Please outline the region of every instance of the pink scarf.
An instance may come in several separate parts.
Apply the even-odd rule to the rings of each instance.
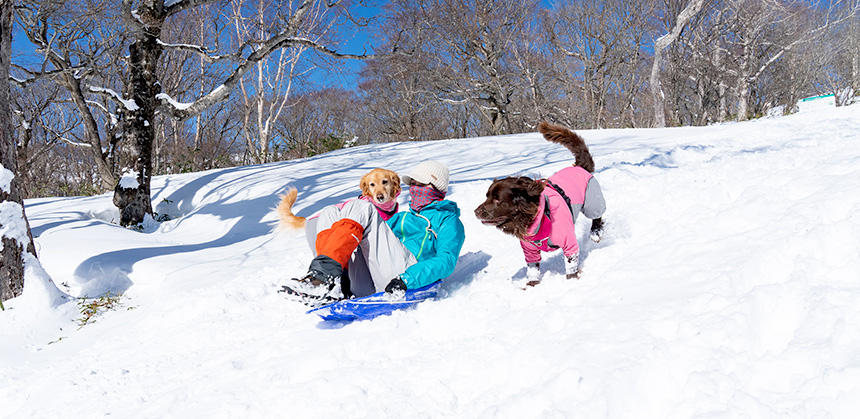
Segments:
[[[438,191],[430,185],[424,186],[409,186],[410,198],[410,207],[413,211],[418,212],[422,210],[426,206],[432,202],[442,200],[446,196],[446,192]]]
[[[360,199],[368,201],[373,204],[376,208],[378,213],[383,220],[387,221],[398,211],[399,207],[396,199],[399,194],[399,192],[389,201],[381,204],[376,202],[376,200],[368,196],[361,196]]]

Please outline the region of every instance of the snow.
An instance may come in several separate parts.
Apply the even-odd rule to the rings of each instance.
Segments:
[[[157,43],[165,47],[175,47],[193,49],[203,52],[207,49],[199,45],[182,43],[166,43],[160,39],[156,39]],[[165,7],[169,7],[167,4]]]
[[[29,236],[27,235],[26,224],[22,223],[24,211],[22,207],[19,203],[12,201],[0,201],[0,237],[13,239],[25,246],[29,241]],[[12,172],[0,164],[0,191],[7,195],[11,193],[11,183],[15,176]],[[3,245],[0,241],[0,250],[3,250]]]
[[[860,106],[820,108],[794,115],[706,127],[578,131],[590,146],[608,205],[605,237],[598,245],[588,241],[586,219],[579,222],[583,279],[566,281],[560,254],[544,254],[543,283],[524,292],[525,264],[517,241],[479,223],[473,213],[493,178],[515,174],[546,177],[574,160],[569,152],[532,134],[427,142],[390,143],[350,148],[302,160],[152,178],[153,198],[174,219],[137,232],[109,223],[118,217],[110,196],[32,199],[25,202],[43,267],[71,296],[123,293],[121,308],[101,314],[96,323],[77,328],[75,304],[45,304],[47,294],[28,284],[23,296],[6,302],[7,311],[0,313],[1,416],[240,417],[399,417],[599,417],[628,418],[749,417],[762,418],[854,417],[860,406],[860,180]],[[452,170],[449,198],[459,203],[467,237],[456,271],[443,285],[440,298],[392,315],[346,325],[326,324],[274,291],[287,276],[303,274],[311,257],[302,232],[271,234],[279,192],[298,187],[297,213],[303,216],[357,194],[359,175],[378,165],[402,171],[428,158],[447,162]]]
[[[11,193],[11,183],[14,178],[14,173],[7,169],[0,163],[0,191],[4,192],[7,194]]]
[[[124,99],[120,94],[113,90],[109,88],[99,87],[93,86],[89,86],[89,91],[97,93],[105,93],[113,97],[118,101],[124,106],[126,110],[130,111],[134,111],[140,109],[136,103],[134,99]]]
[[[183,110],[187,109],[193,105],[193,102],[181,102],[177,101],[167,94],[163,93],[156,94],[156,99],[163,100],[161,101],[166,101],[176,109],[179,110]]]
[[[139,187],[138,176],[138,172],[132,169],[126,169],[123,174],[119,182],[119,186],[124,189],[136,189]]]
[[[23,219],[23,208],[19,203],[12,201],[2,201],[0,204],[0,237],[13,239],[25,246],[29,241],[25,223],[18,221]],[[2,242],[0,244],[0,251],[3,247]]]

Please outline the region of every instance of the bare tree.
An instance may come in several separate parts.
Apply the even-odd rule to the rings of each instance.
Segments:
[[[523,2],[516,0],[475,0],[466,2],[451,0],[426,0],[416,3],[403,0],[396,3],[400,8],[419,17],[411,31],[423,31],[425,35],[422,45],[434,58],[429,72],[438,100],[451,104],[459,104],[471,106],[479,112],[488,126],[482,134],[497,134],[514,131],[516,127],[512,126],[510,106],[517,86],[518,71],[510,63],[512,45],[521,41],[523,30],[527,22],[535,18],[536,2],[532,0]]]
[[[275,126],[277,137],[281,140],[275,143],[275,151],[289,158],[298,158],[316,155],[358,143],[357,133],[357,124],[348,117],[358,105],[359,101],[353,92],[341,89],[330,88],[294,96],[289,105],[292,111],[290,117],[282,117]]]
[[[28,34],[50,65],[31,72],[29,80],[48,77],[63,83],[82,117],[86,132],[86,143],[97,158],[104,186],[114,179],[114,202],[120,210],[121,225],[136,225],[152,212],[149,185],[153,171],[153,149],[158,146],[155,124],[166,118],[174,119],[173,133],[178,132],[182,121],[198,116],[215,104],[225,101],[250,69],[274,52],[283,48],[310,48],[322,54],[348,58],[366,58],[366,55],[340,54],[303,30],[318,16],[317,10],[334,10],[333,19],[350,20],[348,5],[342,1],[306,0],[280,3],[271,26],[280,29],[264,39],[247,40],[227,54],[216,55],[210,47],[186,43],[169,43],[162,40],[166,24],[213,0],[123,0],[119,9],[101,2],[95,9],[71,2],[32,3],[22,7],[20,15]],[[194,53],[207,62],[231,67],[218,85],[205,93],[194,96],[190,102],[179,102],[180,97],[164,93],[159,64],[164,50],[176,50]],[[120,141],[133,150],[133,180],[118,182],[118,173],[105,150],[114,150]],[[110,101],[111,106],[93,107],[92,94]],[[106,122],[100,125],[98,112],[105,112],[101,117]],[[117,52],[128,47],[128,56]],[[105,148],[102,137],[111,145]]]
[[[735,51],[734,57],[737,74],[737,84],[735,88],[737,99],[737,120],[747,120],[750,115],[749,108],[751,91],[763,74],[788,53],[800,45],[816,40],[823,36],[831,26],[849,20],[856,12],[856,7],[843,7],[842,0],[836,0],[826,3],[815,3],[811,4],[768,2],[761,0],[730,0],[725,2],[725,11],[732,17],[729,21],[732,36],[729,41]]]
[[[116,73],[114,58],[121,55],[119,51],[124,40],[121,31],[114,26],[117,19],[111,19],[111,5],[103,1],[88,2],[85,7],[74,2],[48,1],[22,3],[17,9],[18,21],[23,32],[44,57],[43,63],[36,68],[15,67],[25,76],[17,83],[23,88],[38,80],[49,79],[64,88],[64,94],[57,96],[54,101],[69,100],[77,110],[84,132],[70,131],[60,137],[68,143],[86,150],[97,167],[102,188],[111,189],[116,183],[118,165],[116,159],[118,149],[121,109],[116,109],[109,97],[95,98],[96,94],[105,94],[105,90],[100,87],[94,92],[92,86],[109,86],[117,82],[105,76]]]
[[[684,8],[680,11],[674,21],[669,32],[656,39],[654,43],[654,56],[649,83],[652,94],[652,98],[654,110],[654,125],[657,127],[666,127],[665,114],[665,96],[660,86],[660,67],[662,63],[662,57],[663,51],[677,39],[681,32],[688,23],[701,9],[705,0],[690,0]]]
[[[439,100],[433,83],[434,79],[432,64],[435,58],[426,46],[432,33],[422,23],[422,17],[412,9],[395,6],[390,7],[391,13],[381,27],[388,40],[380,46],[380,50],[393,50],[398,52],[368,62],[361,71],[359,88],[363,94],[363,104],[366,108],[365,123],[374,133],[365,135],[375,141],[411,141],[420,139],[443,138],[454,135],[452,127],[457,123],[447,116],[448,108],[455,107],[463,108],[463,104],[452,104]]]
[[[848,40],[848,53],[851,58],[852,67],[851,74],[853,91],[855,96],[860,94],[860,12],[855,11],[854,15],[851,17],[848,32],[847,30]],[[856,10],[858,6],[858,2],[854,1],[852,5]]]
[[[275,123],[286,109],[296,81],[314,69],[313,65],[301,65],[307,62],[300,59],[312,48],[303,44],[290,48],[284,48],[267,56],[256,63],[253,70],[239,80],[239,90],[243,105],[242,132],[246,145],[246,151],[250,158],[250,163],[262,163],[271,161],[273,157],[270,150]],[[253,51],[256,45],[279,31],[277,19],[271,18],[281,12],[277,10],[277,3],[269,0],[257,0],[253,2],[232,0],[233,24],[237,43],[249,45]],[[320,5],[313,8],[303,20],[303,27],[297,30],[318,43],[325,36],[331,21],[327,21],[325,14],[330,10]]]
[[[205,4],[209,0],[182,0],[165,3],[161,0],[143,0],[133,10],[131,0],[123,0],[124,15],[132,28],[133,43],[129,47],[129,77],[124,83],[130,98],[123,103],[128,103],[123,134],[128,142],[135,145],[138,157],[135,167],[136,181],[127,186],[120,183],[115,190],[114,202],[121,210],[121,225],[133,225],[141,222],[146,214],[151,214],[150,189],[153,131],[150,121],[154,120],[156,111],[164,112],[176,119],[183,120],[196,116],[214,104],[227,99],[230,93],[242,80],[244,75],[255,65],[278,49],[296,47],[311,48],[320,53],[342,58],[367,58],[367,55],[342,54],[306,36],[301,30],[314,15],[313,10],[320,8],[347,10],[341,1],[325,2],[317,0],[304,0],[294,5],[291,1],[279,16],[279,32],[264,40],[254,41],[255,49],[243,44],[229,57],[239,63],[220,85],[208,93],[188,103],[181,103],[161,91],[154,67],[165,47],[184,49],[196,52],[213,61],[221,60],[226,57],[209,55],[208,49],[202,46],[185,44],[167,45],[158,38],[168,18],[186,10]]]
[[[551,42],[561,55],[570,59],[565,76],[569,79],[579,79],[582,101],[589,127],[598,128],[606,126],[610,118],[617,118],[627,112],[631,112],[629,120],[633,121],[632,110],[634,98],[638,90],[640,70],[647,27],[646,22],[653,9],[652,2],[611,0],[606,1],[588,0],[565,5],[550,16],[547,25],[547,31],[551,36]],[[617,109],[608,109],[611,105]]]
[[[0,212],[3,216],[0,225],[2,248],[0,252],[0,302],[18,296],[23,292],[25,259],[27,253],[35,259],[35,248],[23,205],[23,200],[18,191],[18,182],[15,178],[17,167],[16,148],[12,125],[10,74],[11,58],[12,16],[13,8],[11,0],[0,0]]]

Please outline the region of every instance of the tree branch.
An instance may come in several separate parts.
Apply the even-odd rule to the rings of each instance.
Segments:
[[[30,77],[27,79],[19,79],[13,76],[10,76],[10,81],[20,87],[24,88],[33,83],[39,80],[50,78],[67,73],[87,69],[84,67],[77,67],[61,68],[57,70],[42,72],[34,72],[15,64],[11,64],[11,66],[25,73]]]
[[[337,58],[368,59],[375,58],[375,56],[366,54],[361,55],[340,53],[306,38],[290,37],[284,32],[263,43],[261,47],[250,54],[227,78],[223,84],[217,87],[206,95],[190,103],[183,103],[181,107],[173,105],[166,95],[160,96],[162,103],[162,109],[166,109],[173,117],[182,120],[195,116],[213,104],[225,99],[239,82],[248,69],[265,58],[273,51],[279,48],[294,46],[303,46]]]
[[[197,54],[205,61],[210,64],[225,60],[240,58],[240,53],[245,46],[239,48],[239,53],[224,55],[209,55],[208,48],[202,46],[190,44],[174,44],[166,43],[159,39],[157,39],[158,44],[167,49],[174,49],[182,51],[185,51]]]
[[[164,0],[164,5],[165,9],[164,11],[165,17],[169,17],[175,14],[185,10],[190,9],[194,7],[212,2],[214,0]]]

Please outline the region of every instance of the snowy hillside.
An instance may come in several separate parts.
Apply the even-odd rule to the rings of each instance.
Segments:
[[[174,219],[138,232],[117,228],[110,196],[38,199],[25,202],[41,262],[62,290],[75,297],[123,293],[120,306],[79,329],[80,310],[74,301],[51,308],[46,292],[28,284],[22,297],[8,301],[0,317],[0,417],[407,417],[522,418],[855,417],[860,409],[860,106],[814,109],[796,115],[708,127],[579,131],[591,148],[608,205],[606,237],[598,246],[585,239],[586,219],[579,219],[584,277],[576,282],[564,279],[561,254],[545,255],[544,284],[523,292],[524,260],[517,241],[481,224],[472,214],[493,178],[515,174],[545,177],[573,161],[570,153],[535,134],[356,147],[302,160],[155,178],[153,204]],[[451,165],[451,198],[460,206],[467,237],[456,272],[445,283],[439,299],[376,320],[330,326],[274,291],[284,278],[304,274],[311,255],[302,233],[271,234],[278,195],[291,186],[299,188],[298,214],[305,215],[358,194],[358,177],[377,165],[401,171],[425,159],[440,159]]]

